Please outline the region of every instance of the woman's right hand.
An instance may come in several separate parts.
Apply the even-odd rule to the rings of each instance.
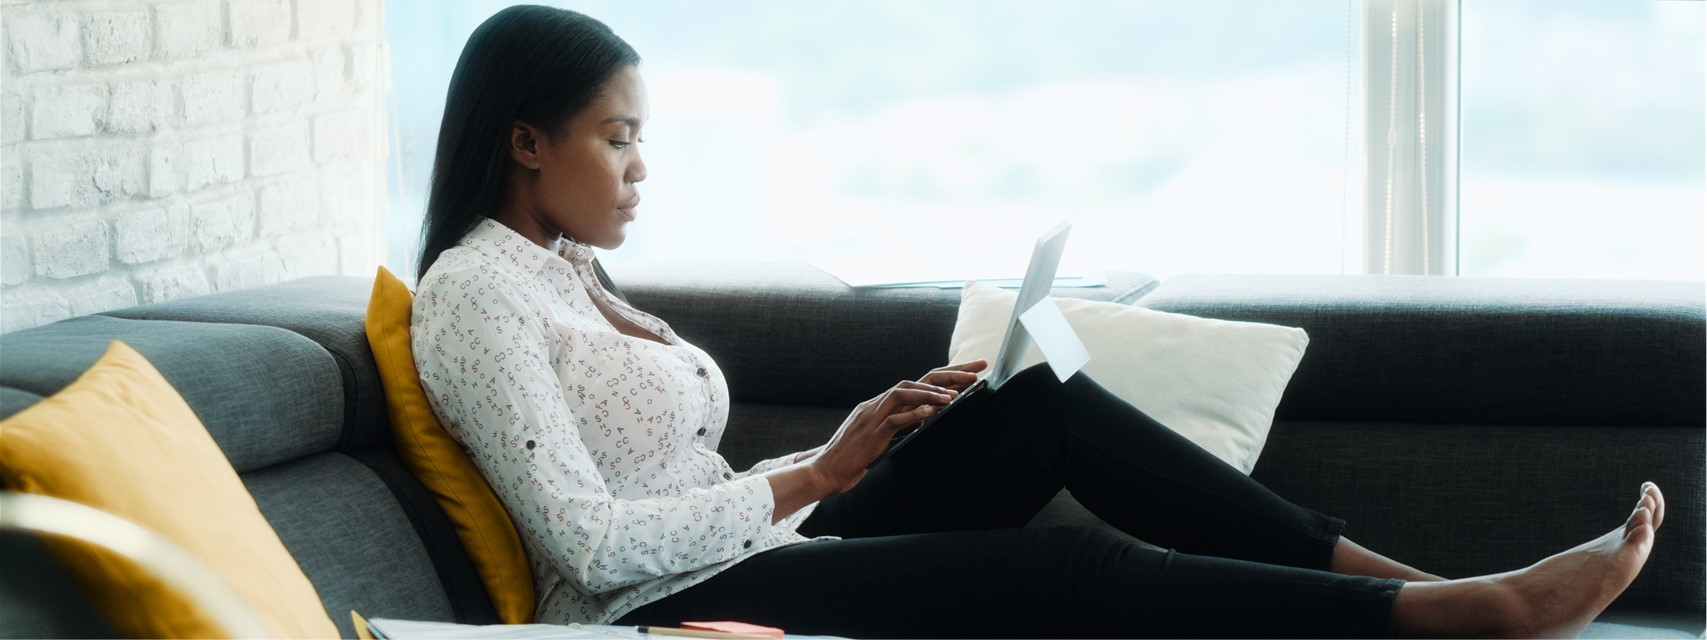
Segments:
[[[867,469],[886,449],[899,431],[919,424],[956,396],[959,391],[911,380],[900,382],[882,394],[857,406],[819,454],[809,463],[831,496],[851,490],[864,476]]]

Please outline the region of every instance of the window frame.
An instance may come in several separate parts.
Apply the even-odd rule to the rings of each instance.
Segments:
[[[1459,261],[1460,79],[1461,0],[1363,0],[1364,131],[1364,274],[1460,275]]]

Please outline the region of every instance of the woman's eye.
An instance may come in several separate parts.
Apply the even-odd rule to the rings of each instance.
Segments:
[[[608,143],[614,148],[620,150],[627,148],[630,144],[629,142],[613,140]]]

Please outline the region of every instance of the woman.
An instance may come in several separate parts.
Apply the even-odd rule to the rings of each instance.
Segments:
[[[637,147],[649,108],[635,52],[603,24],[569,10],[516,6],[494,15],[471,35],[451,81],[430,196],[413,325],[414,355],[436,414],[469,452],[522,531],[540,596],[539,621],[670,625],[687,619],[734,619],[779,626],[798,633],[867,637],[1552,635],[1575,633],[1625,589],[1643,565],[1665,509],[1659,488],[1645,483],[1628,521],[1602,537],[1516,572],[1447,581],[1373,553],[1340,536],[1341,521],[1290,504],[1079,375],[1062,385],[1040,369],[1022,373],[1000,393],[969,398],[895,456],[866,471],[896,433],[926,419],[976,379],[984,361],[939,368],[857,406],[826,445],[736,471],[707,446],[719,441],[729,407],[724,378],[707,354],[681,340],[664,322],[626,304],[596,264],[590,246],[613,250],[624,242],[647,173]],[[1177,551],[1147,551],[1106,532],[1082,528],[1018,529],[1063,486],[1099,516],[1135,536]]]

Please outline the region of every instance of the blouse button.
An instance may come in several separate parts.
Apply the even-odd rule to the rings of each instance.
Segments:
[[[707,433],[707,429],[703,427],[702,427],[697,430],[697,435],[702,436],[706,435]]]
[[[708,373],[705,367],[699,367],[697,370],[696,375],[703,377],[707,377]]]
[[[525,444],[526,448],[530,450],[534,449],[536,445],[535,441],[529,439]]]
[[[732,479],[732,473],[730,472],[724,472],[723,475],[725,479]]]
[[[743,542],[743,548],[749,548],[753,545],[751,540],[747,540]]]

